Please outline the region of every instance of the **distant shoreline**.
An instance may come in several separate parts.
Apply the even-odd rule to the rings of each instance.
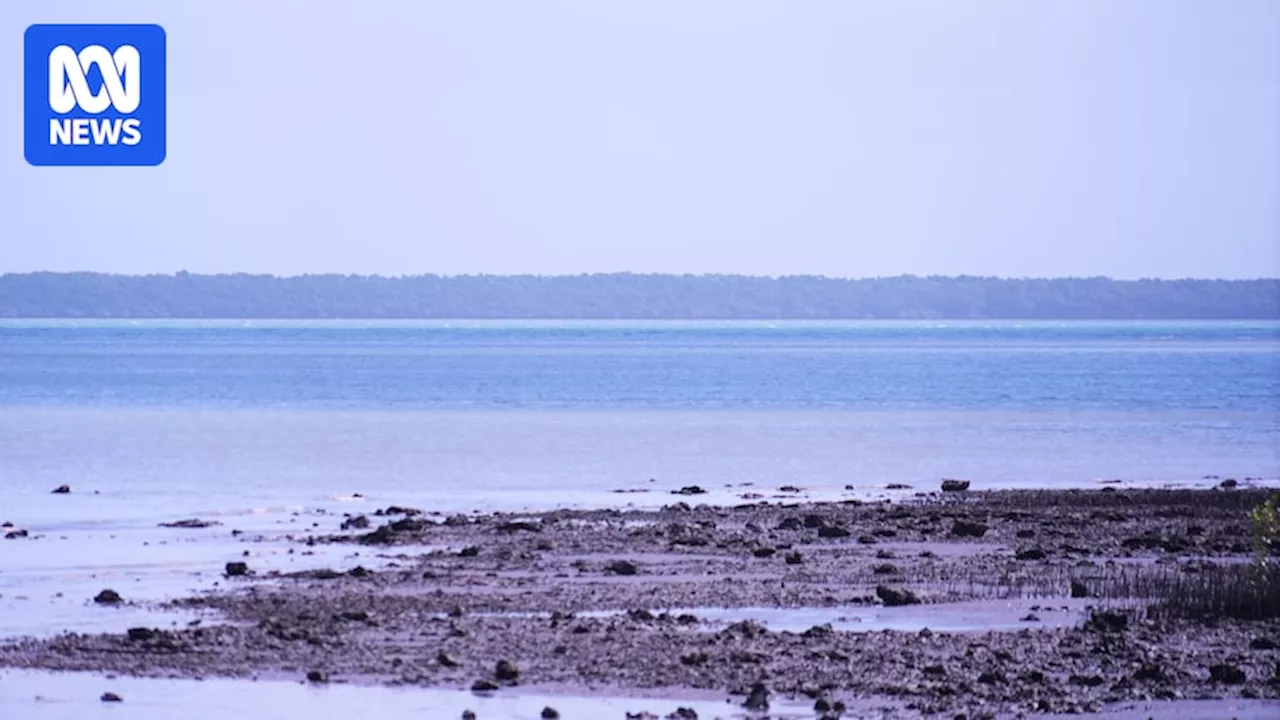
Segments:
[[[1055,321],[1080,320],[1280,320],[1280,279],[1224,280],[1115,280],[1107,278],[1011,279],[968,276],[843,279],[814,276],[669,275],[624,273],[563,276],[506,275],[410,276],[307,275],[290,277],[263,275],[199,275],[180,272],[172,275],[115,275],[95,273],[33,273],[0,275],[0,318],[14,319],[427,320],[619,320],[802,321],[905,320],[941,321],[988,320]]]

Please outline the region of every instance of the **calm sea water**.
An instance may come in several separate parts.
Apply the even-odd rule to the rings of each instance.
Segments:
[[[140,322],[0,321],[0,519],[31,531],[30,540],[0,540],[0,637],[183,622],[184,618],[98,608],[86,600],[107,585],[134,599],[163,599],[209,588],[223,563],[249,550],[255,570],[379,564],[381,559],[330,546],[316,555],[288,554],[290,539],[337,528],[343,515],[395,503],[441,511],[669,503],[671,489],[699,483],[710,502],[740,502],[746,492],[772,496],[785,484],[801,486],[809,498],[889,496],[887,482],[932,489],[943,475],[971,478],[977,487],[1090,487],[1105,479],[1134,484],[1209,484],[1214,476],[1280,481],[1280,323],[918,323]],[[205,530],[158,529],[158,523],[189,517],[215,520],[222,524]],[[24,686],[9,685],[0,695],[14,701]],[[74,492],[50,496],[50,488],[66,483]],[[71,693],[80,680],[53,683]]]
[[[1280,476],[1280,323],[967,323],[303,322],[6,322],[0,326],[0,508],[23,504],[14,494],[39,493],[41,502],[23,512],[44,521],[47,486],[70,483],[107,493],[95,505],[93,521],[130,517],[285,506],[350,493],[411,496],[438,507],[603,502],[610,490],[655,480],[657,488],[693,482],[718,487],[746,482],[836,488],[934,482],[941,475],[960,475],[991,486],[1083,484],[1107,478],[1146,482],[1189,482],[1208,476]],[[46,518],[66,521],[63,506]]]

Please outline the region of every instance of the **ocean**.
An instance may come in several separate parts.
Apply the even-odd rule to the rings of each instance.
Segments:
[[[0,516],[36,539],[0,540],[0,637],[123,628],[157,618],[142,611],[105,612],[86,600],[106,585],[137,599],[162,599],[210,588],[223,562],[242,556],[245,536],[264,541],[252,547],[254,567],[291,569],[352,561],[351,551],[334,547],[303,557],[272,541],[332,525],[344,514],[398,504],[445,512],[573,506],[656,506],[676,500],[669,491],[695,483],[709,490],[699,501],[731,503],[793,484],[808,498],[876,497],[934,489],[943,476],[970,479],[976,487],[1096,487],[1104,481],[1133,485],[1206,485],[1228,477],[1267,485],[1280,480],[1280,322],[494,322],[36,321],[0,321]],[[176,533],[157,524],[192,517],[217,521],[215,528]],[[62,483],[72,486],[69,495],[50,495]]]

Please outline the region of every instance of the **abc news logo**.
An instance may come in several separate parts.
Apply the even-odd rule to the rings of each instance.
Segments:
[[[31,25],[25,34],[24,129],[25,156],[31,165],[160,165],[166,156],[166,35],[159,25]]]
[[[71,46],[59,45],[49,53],[49,105],[53,112],[65,115],[78,108],[86,113],[99,114],[111,107],[118,113],[128,115],[139,107],[141,62],[139,51],[131,45],[123,45],[112,53],[100,45],[90,45],[77,53]],[[132,146],[141,142],[141,121],[136,118],[50,118],[50,144],[98,145],[123,143]],[[89,89],[88,76],[94,66],[102,75],[102,87],[96,94]]]

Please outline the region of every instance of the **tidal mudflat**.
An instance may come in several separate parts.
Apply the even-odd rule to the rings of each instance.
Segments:
[[[1280,700],[1280,590],[1253,577],[1248,511],[1272,492],[1261,488],[971,491],[954,486],[948,492],[905,492],[896,501],[789,501],[786,487],[764,500],[726,508],[700,504],[700,488],[678,490],[658,509],[560,510],[546,512],[449,514],[405,506],[316,518],[318,526],[277,541],[298,554],[358,548],[364,563],[288,571],[255,566],[253,556],[216,568],[226,576],[218,588],[162,601],[133,601],[125,587],[101,604],[123,610],[198,611],[200,619],[166,628],[139,625],[123,633],[72,633],[0,641],[0,666],[27,671],[87,671],[131,678],[288,681],[306,689],[371,686],[439,694],[441,718],[494,705],[494,698],[578,696],[648,698],[616,709],[617,717],[667,716],[684,700],[698,717],[758,715],[821,717],[1002,717],[1066,713],[1145,712],[1157,716],[1270,712]]]

